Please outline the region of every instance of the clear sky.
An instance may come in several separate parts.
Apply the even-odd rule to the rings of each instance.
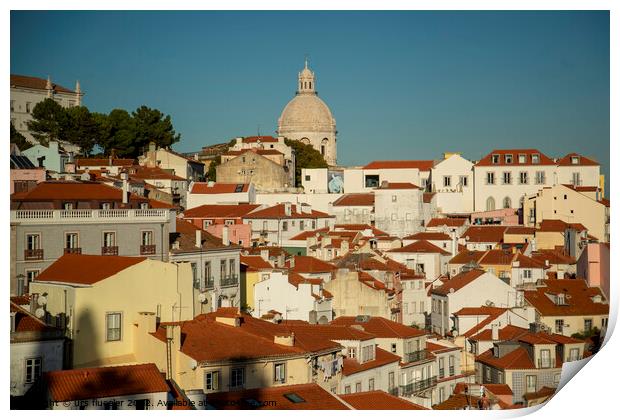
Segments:
[[[469,159],[478,159],[494,148],[537,148],[554,158],[573,151],[597,158],[609,180],[609,12],[163,12],[55,12],[11,12],[11,73],[44,77],[51,75],[54,82],[72,88],[78,78],[86,94],[84,102],[92,111],[107,112],[117,107],[132,110],[143,104],[170,114],[182,141],[174,148],[185,152],[240,136],[275,133],[280,112],[295,93],[297,76],[307,53],[317,77],[317,90],[335,115],[338,131],[338,164],[362,164],[375,159],[438,159],[443,151],[460,151]]]

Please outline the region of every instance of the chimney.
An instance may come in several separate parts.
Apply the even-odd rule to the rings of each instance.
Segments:
[[[156,332],[156,314],[153,312],[139,312],[140,319],[139,322],[139,327],[144,328],[146,333],[150,334]]]
[[[557,279],[564,279],[565,274],[564,271],[558,271],[557,274]]]
[[[260,251],[260,255],[263,260],[268,261],[269,261],[269,250],[267,249],[261,249]]]
[[[496,324],[492,324],[491,328],[492,336],[492,341],[498,341],[499,339],[499,326]]]
[[[456,256],[458,247],[457,245],[456,230],[457,229],[452,229],[450,233],[451,241],[451,253],[452,257]]]
[[[291,347],[295,345],[295,337],[294,333],[289,334],[291,335],[283,336],[277,336],[279,335],[274,336],[274,343],[277,344],[285,346]]]
[[[227,246],[230,245],[229,234],[229,227],[227,226],[223,226],[222,231],[222,241],[223,245]]]
[[[285,215],[287,216],[291,216],[291,203],[287,202],[288,203],[284,203],[284,207]]]
[[[201,248],[202,243],[201,230],[202,229],[197,229],[195,232],[195,245],[197,248]]]
[[[129,190],[128,179],[128,175],[126,172],[122,172],[124,173],[121,173],[122,185],[122,203],[127,205],[128,201]]]
[[[301,212],[307,214],[311,214],[312,212],[312,208],[310,204],[302,204],[301,207]]]

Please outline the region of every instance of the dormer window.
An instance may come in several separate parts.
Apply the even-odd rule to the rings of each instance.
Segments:
[[[580,160],[579,156],[572,156],[571,159],[571,164],[576,165],[578,165],[580,161]]]
[[[540,163],[540,155],[538,154],[531,154],[532,164],[536,164]]]
[[[556,296],[556,305],[565,305],[565,295],[562,293],[561,293]]]
[[[521,164],[527,163],[526,162],[526,155],[524,154],[519,154],[518,157],[518,163]]]
[[[505,163],[508,164],[512,164],[513,162],[513,155],[511,154],[506,154],[505,157]]]
[[[500,160],[500,155],[498,154],[493,154],[492,157],[492,163],[494,164],[498,164]]]

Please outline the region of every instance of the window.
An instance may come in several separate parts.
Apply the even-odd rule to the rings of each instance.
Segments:
[[[537,384],[537,377],[533,375],[526,375],[526,392],[536,392]]]
[[[27,234],[26,237],[26,249],[29,250],[36,250],[40,249],[40,235],[38,234]]]
[[[527,269],[523,270],[523,278],[527,279],[531,279],[532,277],[532,273],[531,269]]]
[[[15,100],[10,100],[10,108],[11,112],[14,112],[15,110]]]
[[[491,369],[489,366],[485,366],[484,369],[484,378],[485,382],[490,382],[491,380]]]
[[[368,188],[375,188],[379,186],[379,175],[366,175],[365,178],[365,187]]]
[[[219,390],[219,371],[212,371],[210,372],[206,372],[205,375],[205,391],[215,391]]]
[[[392,202],[397,202],[397,197],[396,195],[392,195]]]
[[[106,339],[108,341],[121,341],[121,312],[115,312],[106,314],[106,332],[107,330]]]
[[[505,163],[508,164],[512,164],[513,162],[513,155],[511,154],[506,154],[505,157]]]
[[[439,358],[438,361],[438,371],[439,369],[438,375],[439,380],[445,376],[445,369],[444,362],[444,358]]]
[[[356,358],[356,348],[354,347],[348,347],[347,352],[348,353],[348,357],[352,359]]]
[[[203,229],[205,229],[206,230],[209,226],[213,224],[213,220],[211,220],[207,219],[203,221]]]
[[[230,387],[233,388],[239,388],[244,386],[244,377],[245,369],[241,367],[239,368],[232,368],[231,370],[230,381]]]
[[[227,219],[229,220],[225,220],[225,226],[233,226],[235,223],[236,222],[232,219]]]
[[[311,222],[311,226],[313,230],[316,229],[316,220],[312,220]]]
[[[221,260],[220,263],[220,278],[223,279],[226,277],[226,262],[225,260]]]
[[[592,319],[584,319],[584,331],[587,332],[591,331],[592,329]]]
[[[538,154],[532,154],[531,156],[532,164],[536,164],[540,163],[540,155]]]
[[[521,164],[526,163],[526,155],[524,154],[519,154],[518,157],[518,163],[520,163]]]
[[[439,388],[439,401],[440,403],[444,401],[445,396],[445,392],[443,387]]]
[[[391,343],[391,351],[394,353],[396,353],[397,349],[397,344],[395,343]]]
[[[345,386],[345,388],[344,393],[346,394],[350,394],[351,392],[351,387],[352,386],[349,385]]]
[[[311,180],[311,176],[309,175],[305,175],[305,181],[309,181]]]
[[[362,349],[362,363],[364,363],[370,360],[374,360],[375,357],[374,352],[374,345],[370,345],[368,346],[364,346]]]
[[[536,175],[535,180],[536,184],[545,184],[546,180],[545,172],[543,171],[536,171]]]
[[[561,373],[558,373],[554,375],[554,384],[559,384],[561,376]]]
[[[551,354],[549,349],[541,349],[540,352],[540,367],[543,368],[550,368],[551,366]]]
[[[486,203],[486,210],[489,211],[495,210],[495,201],[493,197],[488,197]]]
[[[103,246],[106,247],[112,247],[116,245],[115,236],[115,232],[103,232]]]
[[[148,209],[148,203],[140,203],[140,209]]]
[[[212,281],[211,272],[211,263],[210,261],[206,261],[204,266],[205,278],[205,280],[207,283],[212,285],[213,279]]]
[[[229,262],[229,276],[233,277],[234,276],[236,275],[236,260],[234,259],[230,259]]]
[[[455,357],[453,356],[449,356],[449,374],[450,376],[454,376],[455,372]]]
[[[571,348],[569,352],[569,360],[567,361],[574,361],[579,360],[579,349],[577,348]]]
[[[564,321],[563,319],[556,319],[555,322],[555,332],[559,334],[561,334],[563,333]]]
[[[286,381],[286,368],[285,363],[278,363],[274,364],[274,382],[279,383],[285,383]]]
[[[356,393],[358,393],[362,392],[362,384],[361,382],[357,382],[355,385],[355,389]]]
[[[526,172],[520,172],[519,179],[520,184],[528,184],[528,173]]]
[[[576,165],[580,164],[579,163],[579,156],[571,156],[571,164]]]
[[[283,221],[282,224],[282,231],[286,232],[287,230],[288,232],[288,223],[287,221]]]
[[[142,231],[141,234],[141,245],[152,245],[153,243],[153,231]]]
[[[75,249],[79,247],[78,234],[79,233],[66,233],[65,236],[65,248],[68,249]]]
[[[299,230],[303,231],[304,229],[304,222],[302,219],[299,223]]]
[[[26,112],[29,113],[31,112],[31,102],[26,102]]]
[[[26,374],[25,383],[29,384],[34,382],[40,378],[42,370],[42,360],[39,356],[38,358],[34,358],[26,359],[26,368],[25,372]]]
[[[503,208],[507,209],[512,207],[511,202],[511,201],[510,197],[505,197],[503,200]]]
[[[103,202],[105,203],[101,203],[101,209],[107,210],[111,209],[111,203],[107,202]]]
[[[73,208],[73,203],[71,202],[67,202],[63,203],[63,209],[66,210],[72,210]]]
[[[492,163],[494,164],[498,164],[500,160],[500,155],[498,154],[493,154],[492,157]]]
[[[26,278],[26,282],[24,286],[27,287],[31,282],[35,280],[39,273],[41,271],[37,269],[38,270],[26,270],[25,272]],[[18,293],[18,295],[22,296],[25,292],[24,290],[24,293]]]
[[[375,388],[375,383],[374,378],[370,378],[368,382],[368,391],[373,391]]]
[[[450,187],[451,185],[451,176],[445,176],[443,177],[444,183],[444,187]]]
[[[504,172],[503,175],[503,184],[511,184],[511,172]]]
[[[495,184],[494,172],[487,172],[486,182],[488,185],[492,185]]]
[[[501,384],[505,383],[504,382],[504,373],[502,372],[498,372],[498,380],[497,382]]]
[[[572,184],[575,186],[580,186],[581,184],[580,173],[577,172],[572,174]]]
[[[462,187],[467,187],[468,185],[468,177],[466,176],[460,176],[460,183]]]

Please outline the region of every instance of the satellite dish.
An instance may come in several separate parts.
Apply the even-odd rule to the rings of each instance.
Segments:
[[[37,308],[35,312],[35,316],[38,318],[43,318],[45,315],[45,311],[41,308]]]
[[[40,306],[42,306],[46,305],[47,301],[47,298],[44,296],[39,296],[37,300],[37,304]]]
[[[208,302],[207,301],[208,299],[206,294],[204,293],[200,293],[198,296],[199,301],[202,303]]]

